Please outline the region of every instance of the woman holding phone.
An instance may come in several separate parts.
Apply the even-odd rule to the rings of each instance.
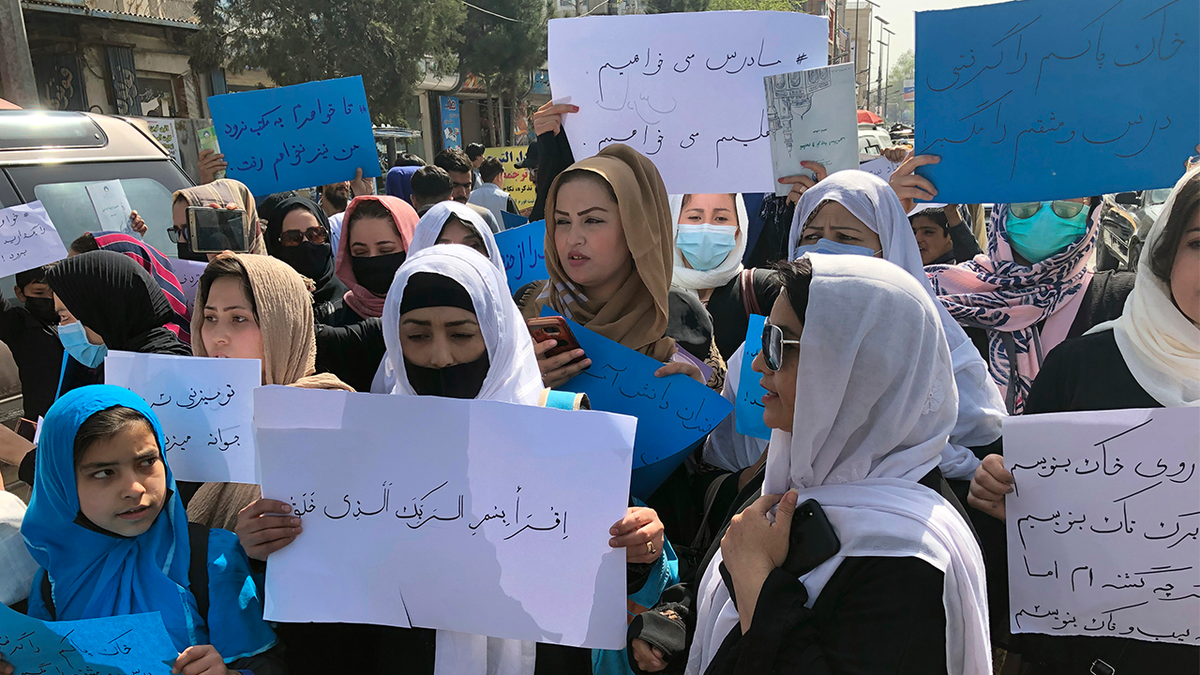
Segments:
[[[242,221],[244,225],[245,247],[236,247],[235,241],[241,238],[241,234],[229,241],[231,251],[267,255],[267,250],[262,235],[254,197],[245,185],[233,179],[221,179],[201,186],[180,190],[174,193],[172,204],[173,226],[167,230],[172,242],[177,244],[179,258],[204,262],[211,260],[223,251],[197,253],[193,247],[199,243],[191,241],[189,208],[221,209],[243,212]]]

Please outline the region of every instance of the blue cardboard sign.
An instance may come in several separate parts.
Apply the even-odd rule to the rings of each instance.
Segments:
[[[503,222],[504,230],[515,229],[529,223],[528,218],[518,214],[514,214],[507,211],[501,211]]]
[[[245,183],[254,195],[265,195],[287,190],[310,187],[353,179],[359,167],[367,177],[380,176],[380,167],[362,77],[356,76],[282,87],[208,97],[208,102],[221,147],[228,165],[227,176]]]
[[[78,673],[92,675],[129,675],[139,672],[144,675],[169,675],[178,654],[165,628],[159,612],[117,616],[99,619],[51,622],[31,618],[0,604],[0,652],[5,660],[14,665],[16,675],[40,673]]]
[[[916,96],[922,103],[916,110],[916,154],[941,155],[941,163],[917,169],[937,187],[938,203],[1006,203],[1070,198],[1174,185],[1200,139],[1200,113],[1195,84],[1200,81],[1200,3],[1165,0],[1126,0],[1099,3],[1094,0],[1026,0],[950,10],[919,12],[916,18]]]
[[[732,404],[715,391],[685,375],[676,375],[660,378],[653,374],[662,367],[662,363],[599,335],[568,319],[569,327],[593,365],[561,386],[561,390],[588,395],[593,409],[635,416],[638,420],[635,439],[631,491],[635,497],[646,499],[684,460],[689,452],[731,412]],[[546,306],[542,316],[556,316],[555,312]]]
[[[766,317],[759,315],[751,315],[743,349],[735,409],[736,431],[742,435],[769,440],[772,432],[763,420],[764,407],[761,400],[767,391],[760,385],[760,376],[752,370],[752,363],[761,350],[762,333]]]
[[[498,233],[495,237],[497,245],[504,263],[510,290],[515,291],[522,286],[533,281],[549,279],[549,275],[545,265],[544,247],[545,237],[545,221],[542,220]]]

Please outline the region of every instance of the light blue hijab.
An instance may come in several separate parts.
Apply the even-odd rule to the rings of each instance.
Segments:
[[[74,389],[58,399],[45,416],[39,441],[37,478],[21,532],[39,569],[34,581],[27,614],[46,621],[51,618],[41,596],[42,575],[49,574],[56,620],[78,620],[158,611],[178,651],[194,645],[212,644],[227,662],[264,652],[276,643],[275,635],[263,620],[261,596],[249,569],[248,560],[231,532],[211,529],[208,554],[210,608],[207,617],[199,616],[196,600],[189,588],[190,549],[186,513],[177,493],[173,475],[164,458],[167,487],[171,492],[164,507],[148,531],[132,539],[104,532],[86,520],[80,510],[74,462],[74,442],[80,426],[95,413],[117,406],[131,408],[145,417],[154,429],[160,449],[164,446],[163,430],[156,416],[143,399],[126,389],[108,385],[93,385]]]

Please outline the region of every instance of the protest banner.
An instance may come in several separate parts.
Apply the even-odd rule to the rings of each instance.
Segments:
[[[36,201],[0,210],[0,276],[7,276],[66,258],[68,252],[40,201]]]
[[[626,642],[626,551],[609,548],[609,528],[626,513],[631,455],[636,419],[592,411],[569,411],[489,401],[419,396],[386,396],[265,386],[255,392],[255,421],[264,496],[290,502],[305,529],[291,545],[271,555],[266,582],[266,619],[274,621],[348,622],[420,627],[593,648],[620,649]]]
[[[664,365],[658,361],[619,344],[567,319],[567,323],[592,365],[558,388],[564,391],[588,394],[593,409],[633,416],[639,419],[634,451],[631,493],[642,500],[648,498],[683,461],[690,450],[731,413],[733,405],[718,393],[688,376],[680,374],[660,378],[653,374]],[[543,309],[542,316],[558,316],[548,305]]]
[[[175,258],[171,260],[173,271],[185,296],[186,303],[190,311],[195,311],[194,305],[200,278],[207,267],[207,262],[195,261]]]
[[[545,266],[544,246],[545,236],[545,220],[498,233],[495,237],[499,251],[504,262],[509,288],[514,292],[522,286],[533,281],[548,279],[549,274]]]
[[[265,195],[292,189],[305,188],[353,179],[360,167],[365,177],[379,177],[380,168],[367,101],[360,76],[302,84],[208,97],[209,104],[220,146],[228,163],[227,176],[245,183],[254,195]]]
[[[165,437],[164,454],[176,478],[183,481],[256,483],[254,438],[252,433],[253,407],[251,392],[261,384],[261,362],[256,359],[205,358],[110,351],[105,360],[105,383],[127,388],[146,400],[159,418]]]
[[[171,675],[178,654],[158,612],[112,616],[107,618],[73,621],[43,621],[25,616],[0,603],[0,657],[14,666],[14,675],[35,675],[49,673],[101,675]]]
[[[488,148],[484,150],[485,157],[494,157],[500,161],[504,170],[504,181],[502,189],[509,193],[517,207],[525,215],[532,209],[536,202],[536,187],[529,174],[529,170],[525,168],[518,168],[515,166],[525,160],[528,146],[513,146],[498,148]]]
[[[182,165],[175,123],[175,119],[167,118],[138,118],[145,123],[152,136],[169,152],[177,164]]]
[[[569,18],[552,20],[549,25],[549,76],[555,100],[568,99],[581,110],[565,117],[564,123],[575,158],[590,157],[609,144],[624,143],[650,158],[659,170],[670,194],[765,192],[773,189],[767,112],[762,77],[827,65],[829,23],[826,18],[791,12],[736,12],[732,11]]]
[[[887,182],[898,167],[899,163],[890,161],[885,157],[879,157],[860,164],[859,169],[876,176]]]
[[[85,185],[85,189],[91,201],[102,231],[122,232],[128,234],[134,234],[131,227],[132,217],[132,209],[120,180],[113,180]]]
[[[736,430],[739,434],[762,439],[769,439],[772,431],[766,425],[763,419],[764,409],[762,398],[767,392],[760,384],[761,376],[752,369],[753,362],[761,350],[762,342],[762,334],[766,317],[759,315],[751,315],[743,349],[735,408]]]
[[[916,97],[922,100],[916,111],[915,152],[941,156],[941,163],[917,169],[938,188],[937,200],[949,203],[1007,203],[1051,200],[1171,186],[1200,139],[1200,112],[1193,85],[1200,80],[1200,2],[1096,2],[1092,0],[1027,0],[950,10],[916,13]]]
[[[1121,637],[1148,641],[1200,645],[1200,477],[1196,475],[1197,449],[1200,445],[1200,408],[1183,408],[1060,413],[1004,418],[1005,463],[1015,479],[1015,490],[1006,497],[1011,632]]]
[[[766,77],[764,83],[766,93],[771,155],[776,196],[787,196],[792,186],[778,183],[778,179],[796,175],[814,176],[813,172],[802,166],[802,162],[808,161],[822,164],[829,174],[842,170],[859,168],[858,137],[855,106],[854,64],[840,64],[833,66],[816,68]]]

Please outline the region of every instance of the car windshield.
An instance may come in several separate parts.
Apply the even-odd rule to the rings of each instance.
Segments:
[[[148,227],[143,241],[165,253],[173,253],[177,247],[170,242],[166,230],[172,225],[171,192],[157,181],[149,178],[131,178],[115,180],[41,184],[35,188],[35,196],[43,205],[64,243],[68,245],[85,232],[118,231],[129,233],[129,210],[137,211]]]

